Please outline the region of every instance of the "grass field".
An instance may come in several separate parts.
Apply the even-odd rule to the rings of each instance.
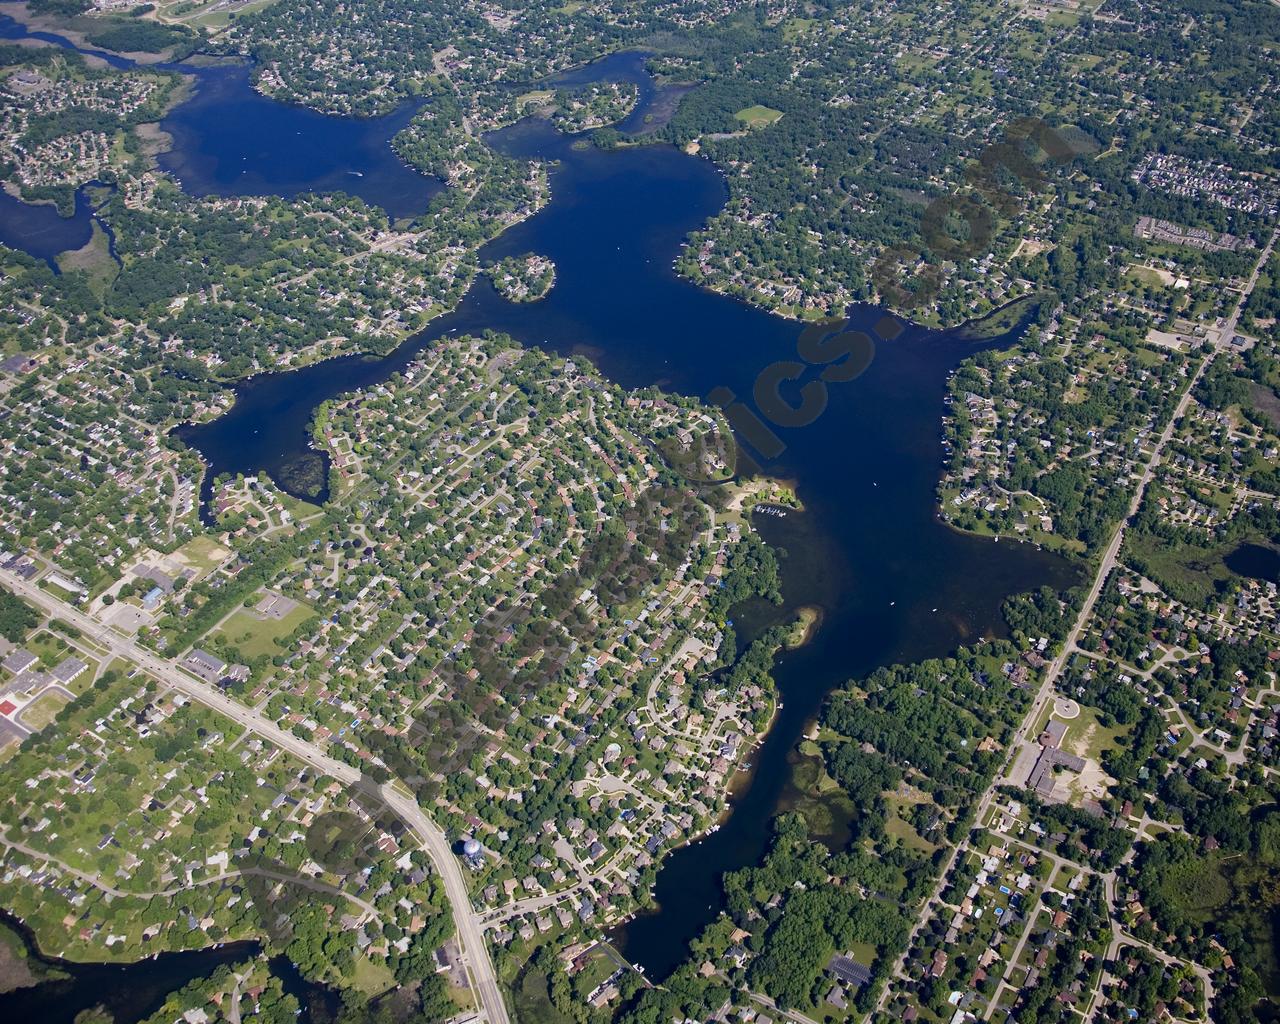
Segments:
[[[281,492],[279,498],[282,505],[290,514],[296,522],[308,519],[321,513],[320,506],[288,494]]]
[[[38,698],[22,712],[22,721],[28,726],[37,730],[42,729],[53,721],[58,711],[69,703],[67,698],[57,693],[45,693]]]
[[[1072,13],[1061,11],[1051,12],[1044,20],[1045,24],[1050,27],[1071,28],[1076,26],[1081,19],[1079,15]]]
[[[1280,396],[1272,387],[1252,381],[1249,386],[1250,390],[1250,400],[1255,410],[1263,414],[1270,422],[1273,429],[1280,428]]]
[[[887,834],[900,840],[905,847],[931,854],[937,847],[921,836],[911,824],[900,815],[904,813],[910,813],[910,808],[914,804],[890,797],[889,801],[890,813],[886,819],[885,830]]]
[[[816,20],[798,17],[791,17],[783,24],[782,33],[784,42],[793,42],[805,34],[816,24]]]
[[[78,696],[82,695],[93,683],[99,672],[100,663],[98,659],[88,657],[84,651],[76,651],[74,655],[86,663],[87,669],[65,686],[69,691]],[[124,664],[117,660],[116,665]]]
[[[265,656],[269,658],[287,652],[280,642],[287,637],[303,622],[315,614],[308,605],[300,604],[282,619],[260,618],[249,610],[242,609],[234,613],[218,631],[247,659]]]
[[[1139,347],[1132,354],[1133,358],[1141,365],[1150,368],[1163,364],[1166,358],[1165,354],[1150,348],[1145,348]]]
[[[1168,283],[1160,273],[1149,267],[1137,265],[1131,265],[1126,272],[1126,276],[1132,278],[1145,286],[1152,288],[1158,288],[1165,287]]]
[[[534,90],[521,94],[516,101],[517,108],[522,109],[527,106],[540,106],[552,100],[555,95],[554,90]]]
[[[1161,888],[1162,895],[1192,917],[1206,923],[1212,919],[1214,911],[1231,897],[1231,887],[1223,873],[1220,857],[1212,856],[1201,859],[1189,859],[1166,871]]]
[[[198,28],[203,27],[214,33],[226,28],[236,18],[262,10],[271,5],[276,0],[245,0],[236,4],[224,5],[196,0],[178,0],[178,2],[159,3],[155,20],[168,23],[176,23]]]
[[[43,669],[51,669],[73,652],[69,645],[59,637],[46,630],[42,630],[34,636],[26,641],[24,646],[39,658]]]
[[[738,120],[742,121],[752,128],[761,127],[776,122],[783,116],[781,111],[758,104],[740,110],[734,115]]]
[[[600,949],[596,949],[591,955],[579,976],[581,987],[588,991],[592,990],[608,979],[616,969],[617,965],[612,956]]]
[[[90,288],[99,296],[103,295],[114,281],[119,270],[109,250],[109,239],[95,219],[92,223],[91,239],[80,249],[67,251],[59,255],[57,262],[61,272],[82,271],[86,274]]]
[[[1080,704],[1080,712],[1077,718],[1071,720],[1062,744],[1063,748],[1082,757],[1099,761],[1103,753],[1120,746],[1120,739],[1130,731],[1131,726],[1104,727],[1099,720],[1099,713],[1093,708]]]
[[[376,996],[388,991],[395,986],[395,978],[389,967],[384,964],[374,964],[366,956],[359,956],[355,960],[348,978],[353,988],[369,996]]]
[[[57,598],[67,603],[74,603],[79,600],[80,595],[72,592],[60,587],[46,579],[40,579],[38,585],[42,588]]]
[[[913,53],[905,53],[895,59],[896,66],[908,72],[912,72],[933,67],[937,62],[933,59],[924,55]]]
[[[209,537],[196,537],[179,548],[175,553],[178,558],[203,574],[208,572],[220,564],[230,555],[230,551]]]
[[[1129,531],[1125,540],[1125,549],[1144,570],[1144,574],[1174,598],[1194,607],[1201,607],[1213,596],[1219,585],[1231,578],[1232,574],[1222,559],[1239,545],[1247,543],[1266,543],[1266,537],[1244,537],[1204,547],[1172,543],[1151,534]]]

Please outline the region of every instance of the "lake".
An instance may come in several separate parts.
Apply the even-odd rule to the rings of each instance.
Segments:
[[[810,645],[780,657],[776,674],[784,705],[762,749],[752,758],[756,770],[719,831],[671,855],[659,873],[656,894],[662,910],[636,919],[614,936],[625,955],[660,977],[682,958],[685,943],[720,911],[722,873],[758,861],[787,780],[789,754],[831,687],[883,664],[945,654],[960,644],[1003,632],[1000,605],[1008,595],[1045,584],[1062,588],[1076,581],[1074,569],[1057,557],[1028,545],[961,535],[938,520],[934,495],[942,457],[940,426],[947,373],[979,347],[955,333],[907,327],[899,337],[881,345],[868,371],[855,382],[831,386],[827,410],[810,426],[777,432],[787,449],[764,469],[794,482],[807,512],[760,519],[764,538],[784,550],[784,608],[752,607],[739,615],[744,640],[804,604],[822,607],[826,620]],[[385,358],[344,357],[285,373],[260,375],[236,388],[236,405],[218,420],[177,431],[206,458],[212,474],[268,472],[284,485],[320,456],[309,448],[309,424],[316,405],[340,393],[381,382],[443,336],[492,329],[561,354],[588,357],[610,378],[629,388],[653,385],[700,397],[721,386],[750,397],[757,372],[777,360],[795,357],[800,325],[690,285],[671,270],[682,239],[722,206],[726,183],[710,163],[661,145],[606,151],[579,147],[541,122],[526,122],[499,133],[491,142],[509,154],[555,160],[550,205],[485,248],[483,260],[532,251],[554,259],[558,281],[547,299],[531,304],[507,304],[483,277],[477,281],[458,308]],[[850,324],[870,332],[884,315],[872,306],[850,309]],[[1007,336],[983,344],[1008,345]]]
[[[759,861],[785,790],[795,744],[833,687],[882,665],[946,654],[965,642],[1003,634],[1000,606],[1009,595],[1043,585],[1065,588],[1078,578],[1072,565],[1031,545],[961,535],[938,519],[934,491],[942,463],[941,420],[947,376],[968,354],[1009,344],[1009,335],[977,344],[955,332],[926,330],[906,324],[893,340],[880,342],[868,371],[850,383],[830,384],[827,409],[810,425],[775,431],[785,449],[763,467],[770,474],[793,481],[807,511],[758,523],[764,537],[783,551],[784,607],[755,604],[735,612],[743,642],[805,604],[822,608],[824,621],[810,645],[781,655],[775,671],[783,706],[720,830],[670,855],[657,877],[658,911],[638,917],[613,935],[621,950],[654,978],[663,976],[683,957],[686,943],[721,910],[721,874]],[[551,204],[485,247],[482,260],[533,251],[555,260],[558,280],[548,298],[533,304],[508,304],[480,277],[457,308],[384,358],[343,357],[285,373],[263,374],[237,386],[235,406],[218,420],[176,431],[206,459],[205,504],[213,474],[266,472],[287,488],[328,461],[309,447],[309,423],[316,406],[337,394],[382,382],[443,336],[491,329],[558,353],[589,358],[611,379],[626,387],[656,386],[700,397],[720,388],[749,399],[759,372],[777,360],[794,360],[801,326],[683,281],[671,268],[684,238],[722,208],[728,192],[723,177],[711,163],[662,144],[603,151],[554,132],[545,122],[527,121],[496,134],[490,143],[510,155],[554,161]],[[175,159],[188,168],[184,187],[233,186],[236,152],[258,188],[305,187],[307,168],[278,155],[253,158],[228,113],[226,133],[215,146],[212,131],[199,140],[175,130]],[[577,73],[582,81],[632,74],[641,56],[625,53]],[[646,114],[672,94],[646,86],[628,125],[653,127]],[[884,312],[860,305],[847,313],[852,326],[875,334]],[[247,104],[240,85],[228,79],[223,100],[209,90],[206,103]],[[298,114],[299,131],[336,132],[331,120]],[[336,166],[317,157],[317,178],[331,182]],[[782,390],[792,403],[812,372]],[[210,145],[216,149],[213,165],[198,153]]]
[[[221,61],[205,65],[158,63],[146,68],[180,73],[193,79],[194,94],[168,113],[159,126],[173,138],[172,148],[158,157],[160,167],[176,176],[187,193],[197,196],[276,195],[289,198],[308,191],[343,191],[384,209],[392,219],[420,216],[443,186],[438,179],[424,176],[403,162],[390,147],[390,140],[410,121],[422,104],[407,104],[392,114],[370,119],[335,117],[268,99],[252,89],[250,68],[241,62]],[[46,241],[60,219],[51,206],[26,204],[7,196],[0,200],[0,241],[44,258],[48,246],[66,241],[64,248],[78,248],[89,239],[88,211],[81,212],[57,235]],[[9,15],[0,14],[0,40],[37,39],[95,57],[121,69],[137,66],[125,57],[76,47],[66,38],[52,33],[32,32]]]
[[[74,213],[68,217],[61,216],[52,204],[28,204],[0,189],[0,244],[23,251],[52,265],[54,258],[60,253],[81,248],[91,239],[94,211],[86,196],[84,187],[76,191]]]
[[[14,931],[26,946],[27,956],[39,963],[62,971],[67,977],[0,994],[0,1019],[11,1021],[40,1021],[44,1024],[70,1024],[78,1012],[103,1004],[119,1022],[139,1020],[157,1011],[169,993],[198,978],[209,976],[218,966],[242,960],[257,953],[258,945],[251,942],[232,943],[220,947],[190,952],[166,953],[132,964],[75,963],[42,954],[27,926],[0,910],[0,923]]]

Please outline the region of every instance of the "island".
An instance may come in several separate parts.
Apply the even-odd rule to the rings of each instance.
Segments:
[[[507,300],[513,302],[535,302],[546,297],[554,286],[556,273],[554,263],[546,257],[530,253],[519,256],[506,257],[483,269],[497,291]]]

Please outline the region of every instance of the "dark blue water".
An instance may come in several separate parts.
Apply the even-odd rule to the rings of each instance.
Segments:
[[[188,193],[198,196],[278,195],[288,198],[304,192],[345,192],[384,209],[392,219],[422,215],[443,183],[424,176],[401,161],[390,146],[390,139],[410,122],[420,105],[407,105],[391,115],[366,120],[328,116],[265,98],[252,89],[249,69],[242,65],[197,69],[197,90],[194,98],[174,109],[160,124],[173,138],[173,147],[157,159],[161,168],[174,173]]]
[[[411,168],[391,149],[391,139],[410,122],[423,104],[411,103],[388,115],[369,119],[333,117],[266,98],[253,90],[249,66],[225,61],[212,66],[160,63],[150,67],[193,77],[195,94],[170,112],[160,125],[172,138],[171,148],[156,159],[159,166],[174,175],[187,193],[196,196],[274,195],[289,198],[308,192],[343,192],[383,209],[393,220],[423,215],[444,184]],[[62,219],[51,205],[25,203],[6,195],[0,198],[0,242],[51,262],[58,253],[83,246],[90,238],[92,210],[80,197],[74,216]],[[566,88],[602,80],[632,82],[639,89],[639,103],[620,128],[640,134],[657,126],[654,109],[670,110],[682,87],[657,88],[644,68],[645,53],[624,51],[548,80],[547,85]],[[101,59],[118,68],[135,67],[135,62],[117,55],[77,47],[67,38],[54,33],[31,32],[9,15],[0,14],[0,40],[37,39]]]
[[[0,909],[0,923],[15,932],[24,945],[30,960],[62,972],[66,977],[0,994],[0,1020],[18,1022],[39,1021],[43,1024],[73,1024],[77,1014],[97,1006],[104,1006],[118,1024],[144,1019],[160,1009],[168,995],[195,980],[208,977],[219,967],[243,962],[261,953],[261,945],[251,941],[240,941],[197,950],[165,953],[131,964],[76,962],[43,955],[27,925]],[[332,1021],[340,1005],[336,991],[306,980],[286,957],[274,956],[269,959],[270,970],[281,980],[284,991],[299,1000],[301,1024]]]
[[[785,609],[754,607],[744,617],[755,631],[802,605],[821,606],[825,624],[809,646],[782,656],[775,672],[785,704],[763,748],[752,758],[758,769],[719,832],[670,856],[657,879],[660,912],[635,919],[617,937],[626,954],[660,977],[682,958],[686,942],[719,912],[722,872],[758,861],[788,776],[787,758],[827,692],[844,680],[886,663],[941,655],[977,637],[1002,633],[1000,605],[1008,595],[1044,584],[1065,587],[1075,575],[1063,561],[1029,545],[978,539],[953,532],[936,518],[934,491],[941,461],[940,428],[946,374],[977,347],[954,333],[907,327],[895,341],[881,344],[868,371],[854,382],[830,385],[827,411],[808,427],[776,431],[787,449],[765,469],[795,482],[808,511],[759,524],[767,540],[785,549]],[[493,329],[562,354],[587,355],[612,379],[628,387],[654,385],[701,397],[720,386],[749,397],[760,370],[778,360],[795,359],[799,325],[689,285],[670,269],[682,240],[724,204],[725,184],[711,164],[663,145],[603,152],[575,146],[544,124],[527,122],[501,133],[493,143],[512,155],[559,160],[552,174],[553,202],[486,248],[482,260],[534,250],[557,262],[557,283],[548,298],[534,304],[509,304],[480,278],[456,311],[385,358],[346,357],[287,373],[262,375],[238,387],[236,405],[218,421],[178,431],[207,458],[211,473],[267,471],[287,482],[298,463],[320,457],[307,449],[311,415],[321,400],[384,380],[443,335]],[[865,305],[849,312],[854,327],[874,328],[884,313]]]
[[[253,90],[248,66],[227,61],[213,66],[160,63],[149,67],[193,77],[195,94],[168,114],[160,126],[173,137],[173,148],[158,158],[159,167],[174,174],[188,193],[197,196],[275,195],[290,198],[305,192],[344,192],[384,209],[392,219],[420,216],[443,186],[440,180],[422,175],[402,161],[391,148],[390,139],[410,122],[421,104],[409,104],[387,116],[370,119],[333,117],[265,98]],[[89,210],[79,210],[66,226],[57,224],[58,215],[51,206],[24,204],[10,197],[0,201],[0,241],[42,258],[82,245],[89,239]],[[136,67],[132,60],[103,52],[78,48],[67,38],[52,33],[32,32],[8,15],[0,14],[0,40],[37,39],[99,58],[118,68]]]
[[[1271,547],[1249,542],[1238,547],[1224,557],[1222,562],[1230,571],[1242,577],[1280,584],[1280,552]]]
[[[0,994],[0,1020],[16,1022],[39,1021],[43,1024],[72,1024],[76,1015],[99,1004],[105,1006],[117,1021],[128,1022],[143,1019],[159,1010],[168,994],[196,979],[209,976],[217,967],[254,957],[260,948],[255,942],[237,942],[195,951],[166,953],[132,964],[78,963],[42,955],[29,928],[6,912],[0,910],[0,922],[18,934],[31,960],[63,972],[67,977]]]
[[[677,100],[692,87],[685,85],[658,86],[645,67],[649,53],[642,51],[622,51],[607,56],[591,63],[547,79],[541,87],[569,89],[602,81],[633,84],[637,89],[637,103],[628,116],[614,126],[618,131],[630,135],[643,135],[661,126],[674,110]]]
[[[81,188],[77,191],[74,213],[69,217],[62,217],[52,204],[25,203],[0,189],[0,244],[23,251],[52,265],[53,258],[60,253],[81,248],[89,241],[92,233],[93,209]]]

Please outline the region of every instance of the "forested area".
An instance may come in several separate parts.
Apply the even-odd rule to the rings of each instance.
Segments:
[[[1003,758],[1003,746],[1030,699],[1028,692],[1010,681],[1006,669],[1017,656],[1017,649],[1007,643],[988,644],[980,654],[962,649],[955,657],[878,669],[869,676],[833,694],[823,718],[826,725],[856,743],[869,743],[884,758],[904,769],[910,767],[913,784],[928,790],[939,805],[956,811],[984,789]],[[983,745],[988,736],[995,743]]]
[[[39,622],[39,617],[35,610],[20,598],[7,590],[0,590],[0,635],[11,643],[20,644],[26,636]]]
[[[85,34],[91,44],[105,49],[123,53],[141,52],[148,53],[164,53],[172,60],[180,60],[194,50],[201,40],[201,35],[184,26],[168,24],[137,18],[136,17],[101,19]]]
[[[891,956],[906,937],[906,919],[896,899],[904,893],[902,868],[912,862],[892,853],[883,861],[867,857],[861,849],[835,855],[809,837],[802,818],[790,814],[777,820],[769,850],[760,865],[728,874],[724,882],[728,908],[734,924],[751,934],[744,942],[755,956],[741,981],[771,996],[786,1008],[810,1007],[819,1003],[829,984],[821,973],[832,953],[860,945],[872,945],[882,957]],[[869,1006],[878,992],[879,985],[866,987],[859,994],[859,1006]]]
[[[1256,1001],[1277,990],[1277,963],[1274,925],[1275,893],[1280,883],[1280,812],[1273,803],[1244,818],[1231,843],[1218,852],[1208,853],[1193,839],[1172,833],[1143,846],[1134,865],[1133,879],[1146,912],[1133,929],[1138,936],[1224,973],[1223,957],[1233,957],[1237,973],[1234,983],[1218,991],[1213,1004],[1212,1018],[1225,1024],[1243,1024],[1257,1020]]]
[[[758,595],[776,604],[782,602],[778,554],[753,531],[744,535],[741,541],[730,549],[723,573],[718,585],[709,596],[709,613],[713,619],[724,619],[733,606],[750,597]]]

